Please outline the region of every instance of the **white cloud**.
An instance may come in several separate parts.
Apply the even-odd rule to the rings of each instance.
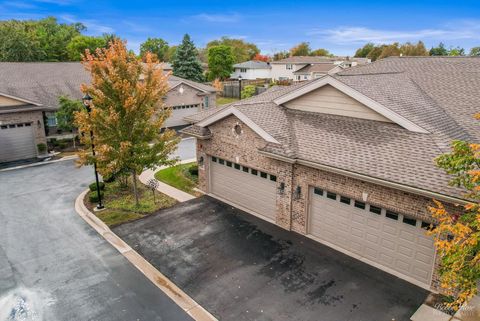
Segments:
[[[203,21],[207,22],[216,23],[227,23],[238,22],[241,18],[242,17],[238,14],[213,14],[203,13],[196,15],[192,16],[192,18]]]
[[[37,7],[33,4],[21,1],[6,1],[2,3],[4,4],[3,5],[10,7],[22,9],[32,9]]]
[[[447,23],[443,28],[432,28],[413,30],[396,30],[376,29],[354,26],[347,26],[328,29],[313,29],[306,33],[309,35],[318,35],[321,39],[337,44],[358,44],[368,42],[379,43],[383,43],[424,40],[434,40],[443,41],[463,39],[480,39],[480,23],[472,20],[464,20]]]
[[[60,18],[65,21],[71,23],[81,22],[82,24],[86,26],[87,30],[91,33],[95,34],[112,33],[115,31],[112,27],[104,25],[99,24],[96,20],[88,19],[82,19],[81,21],[74,16],[66,14],[62,15],[60,15]]]

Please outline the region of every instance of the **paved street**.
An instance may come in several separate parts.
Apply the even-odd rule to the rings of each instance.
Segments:
[[[295,233],[288,232],[276,226],[207,196],[181,203],[140,220],[118,226],[113,231],[118,235],[207,310],[221,320],[244,321],[258,320],[267,321],[288,321],[292,320],[309,321],[407,321],[428,295],[427,291]]]
[[[78,216],[74,210],[74,201],[77,196],[93,179],[92,168],[76,169],[72,161],[66,161],[53,164],[0,173],[0,320],[167,320],[191,320],[187,315]]]

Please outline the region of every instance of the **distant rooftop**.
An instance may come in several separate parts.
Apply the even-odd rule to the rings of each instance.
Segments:
[[[261,61],[255,61],[252,60],[248,61],[240,63],[233,65],[234,68],[238,68],[255,69],[270,69],[271,67],[269,63]]]
[[[313,63],[331,63],[339,61],[354,61],[360,64],[365,64],[371,61],[367,58],[346,57],[342,56],[331,57],[321,56],[293,56],[287,58],[276,61],[271,62],[271,64],[277,64],[294,63],[299,64],[306,63],[304,64]]]

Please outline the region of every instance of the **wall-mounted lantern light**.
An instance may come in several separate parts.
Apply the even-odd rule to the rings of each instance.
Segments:
[[[278,193],[282,195],[284,194],[285,190],[285,183],[283,182],[281,182],[278,188]]]
[[[204,162],[204,157],[202,156],[200,156],[198,160],[198,164],[199,166],[203,166]]]
[[[301,198],[301,187],[299,186],[297,186],[294,192],[294,199],[298,200],[299,199]]]

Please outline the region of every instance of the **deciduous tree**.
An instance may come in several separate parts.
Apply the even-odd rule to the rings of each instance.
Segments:
[[[220,46],[215,46],[208,49],[208,67],[209,65],[208,79],[211,80],[218,78],[222,80],[229,78],[233,70],[234,58],[231,47],[223,45],[218,45]]]
[[[302,42],[297,45],[291,48],[290,51],[290,56],[306,56],[310,55],[311,50],[310,46],[308,42]]]
[[[73,131],[76,129],[75,122],[75,114],[83,109],[82,103],[78,100],[73,100],[66,96],[59,96],[59,108],[56,113],[57,123],[57,128],[67,131]],[[73,135],[73,139],[72,137],[74,147],[75,147],[76,135]]]
[[[435,201],[435,206],[430,207],[430,211],[438,224],[429,233],[434,236],[436,248],[441,258],[440,278],[441,284],[447,294],[452,296],[454,300],[448,304],[456,310],[477,293],[477,287],[480,276],[480,144],[457,141],[453,141],[452,146],[452,152],[438,157],[436,161],[438,166],[454,177],[450,184],[464,188],[467,192],[465,198],[470,200],[459,213],[449,212],[442,203]],[[480,120],[480,114],[475,116]]]
[[[173,68],[173,75],[191,80],[200,82],[204,81],[203,70],[199,61],[197,51],[193,42],[188,34],[185,34],[182,42],[177,48],[175,54],[172,64]]]
[[[448,55],[448,51],[445,46],[441,41],[437,47],[432,47],[429,52],[430,56],[446,56]]]
[[[227,37],[223,37],[217,40],[210,41],[207,45],[207,49],[211,48],[211,47],[223,45],[231,47],[232,53],[234,57],[234,63],[238,63],[247,61],[252,60],[254,56],[260,52],[259,48],[255,44],[247,42],[241,39],[236,39]]]
[[[470,51],[469,55],[472,56],[480,56],[480,46],[478,47],[472,47],[470,50]]]
[[[78,35],[73,38],[68,44],[66,48],[67,50],[69,60],[77,61],[81,60],[82,55],[84,54],[86,49],[89,49],[92,53],[98,48],[103,48],[107,46],[106,38],[102,37],[95,37],[82,35]]]
[[[319,56],[332,57],[333,55],[326,49],[320,48],[315,50],[314,50],[310,52],[310,55],[313,56]]]
[[[92,54],[87,50],[83,63],[86,69],[91,75],[92,80],[90,85],[83,84],[81,90],[93,97],[90,114],[85,109],[75,114],[75,124],[83,134],[80,138],[87,148],[80,153],[80,164],[91,164],[96,161],[99,172],[106,177],[115,173],[128,171],[132,176],[134,193],[137,206],[139,202],[137,187],[137,175],[147,168],[152,169],[157,166],[171,164],[175,161],[170,158],[171,153],[175,150],[178,140],[174,131],[170,130],[161,131],[162,125],[171,112],[160,105],[161,99],[166,93],[168,89],[167,77],[162,71],[154,67],[156,62],[151,54],[146,54],[144,63],[126,49],[125,43],[116,39],[107,49],[98,50]],[[96,155],[94,156],[89,152],[92,142],[88,133],[93,131]]]
[[[374,49],[375,45],[372,43],[367,43],[361,48],[357,49],[354,56],[357,57],[361,57],[366,58],[370,52]]]
[[[281,52],[277,52],[273,54],[273,60],[276,61],[284,59],[289,57],[290,55],[291,54],[287,51],[279,51]]]
[[[270,61],[270,57],[266,55],[263,55],[259,53],[255,55],[252,60],[257,61],[269,62]]]
[[[147,40],[140,45],[140,56],[143,57],[148,52],[150,52],[156,55],[158,60],[162,62],[166,61],[166,59],[169,47],[168,42],[160,38],[152,38],[148,37]]]

